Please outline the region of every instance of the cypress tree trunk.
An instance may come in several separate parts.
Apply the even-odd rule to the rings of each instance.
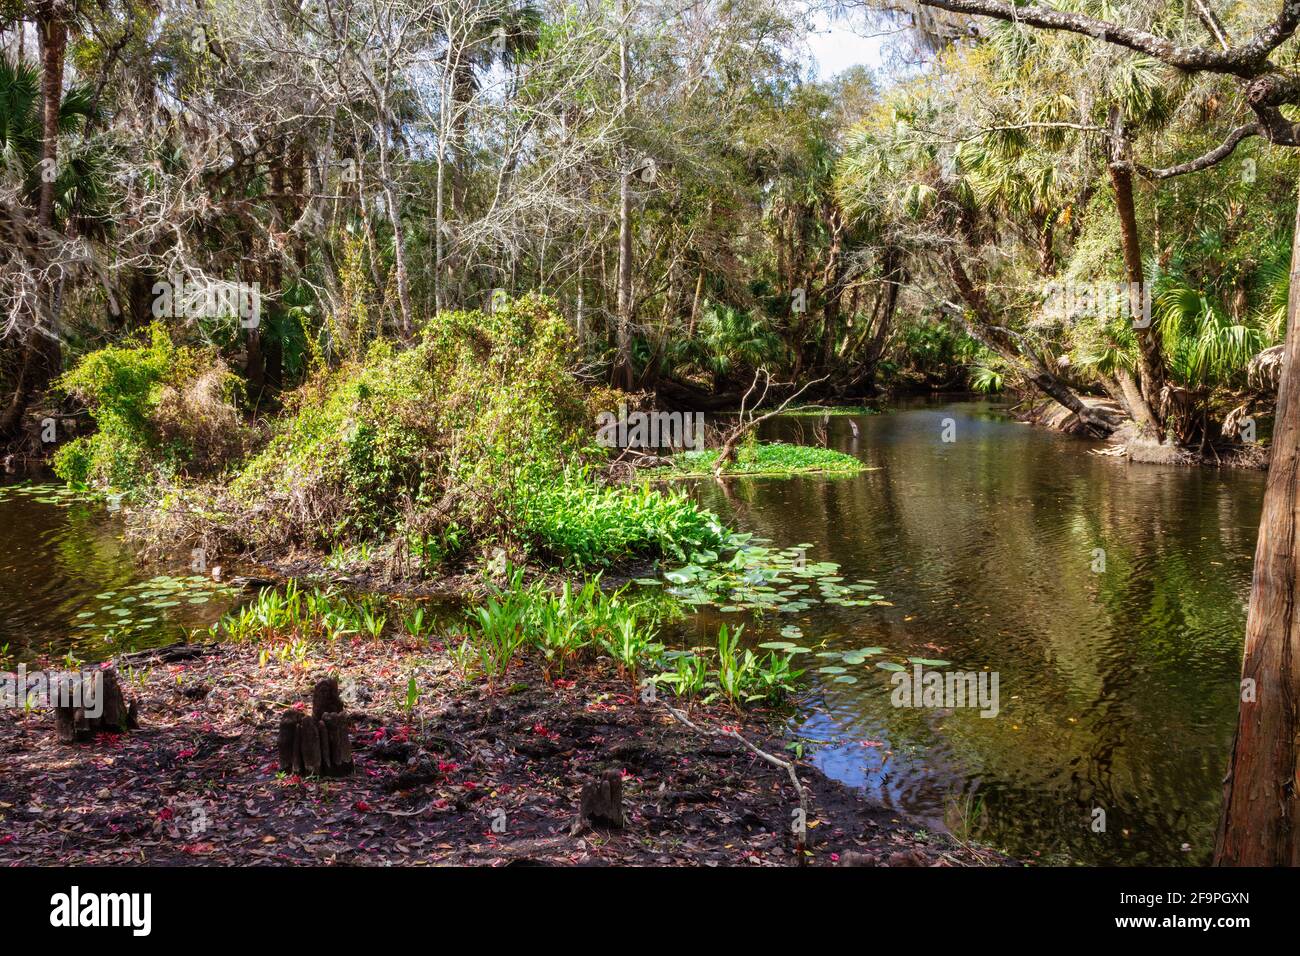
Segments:
[[[1300,782],[1296,779],[1300,766],[1300,626],[1296,555],[1297,510],[1300,506],[1300,404],[1296,376],[1300,352],[1300,214],[1299,206],[1292,255],[1287,332],[1277,402],[1272,454],[1255,557],[1244,654],[1238,724],[1224,787],[1224,807],[1216,843],[1215,864],[1253,866],[1300,866]]]

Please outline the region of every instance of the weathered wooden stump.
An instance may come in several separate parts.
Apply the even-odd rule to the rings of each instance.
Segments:
[[[282,771],[307,776],[346,776],[353,772],[352,746],[350,736],[350,719],[344,711],[336,679],[328,678],[317,683],[312,694],[313,713],[309,715],[303,711],[291,708],[282,714],[278,739],[279,762]]]
[[[585,825],[621,828],[625,825],[625,817],[622,806],[623,784],[621,772],[615,770],[605,771],[600,779],[585,785],[581,793],[579,814],[575,826],[575,830]]]
[[[313,689],[312,700],[312,717],[316,720],[322,720],[325,714],[333,712],[344,712],[344,707],[336,678],[327,678],[318,682]]]
[[[49,689],[49,702],[54,711],[56,736],[59,743],[72,744],[90,739],[100,732],[121,733],[138,727],[138,702],[126,700],[113,670],[95,669],[81,672],[76,675],[62,675],[52,680]]]

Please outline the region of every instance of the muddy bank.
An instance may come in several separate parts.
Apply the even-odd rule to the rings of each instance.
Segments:
[[[767,714],[743,721],[729,712],[696,707],[687,728],[659,702],[642,702],[617,675],[595,669],[547,684],[530,665],[521,665],[495,695],[462,680],[439,648],[407,642],[355,642],[313,648],[301,661],[272,648],[210,645],[181,660],[168,660],[167,650],[122,658],[118,667],[128,697],[139,700],[141,729],[72,747],[55,743],[50,714],[9,709],[0,714],[0,865],[341,864],[468,864],[797,865],[799,859],[791,824],[798,799],[787,773],[716,730],[732,727],[770,754],[790,756]],[[926,865],[1008,865],[1009,859],[926,831],[876,807],[802,762],[797,771],[809,801],[807,864]],[[304,779],[279,773],[275,738],[283,710],[309,698],[314,681],[328,673],[337,675],[354,719],[355,773],[340,779]],[[623,775],[626,828],[573,830],[582,785],[613,769]]]
[[[1253,470],[1266,470],[1269,462],[1268,446],[1232,444],[1217,448],[1208,445],[1204,450],[1181,447],[1169,442],[1160,443],[1142,434],[1134,422],[1126,420],[1105,440],[1107,447],[1093,452],[1111,457],[1121,457],[1136,463],[1193,466],[1229,467]],[[1081,437],[1095,437],[1074,413],[1054,402],[1044,400],[1019,404],[1008,410],[1020,421]],[[1124,414],[1116,403],[1106,399],[1084,398],[1084,402],[1092,408],[1102,410],[1117,419],[1124,419]]]

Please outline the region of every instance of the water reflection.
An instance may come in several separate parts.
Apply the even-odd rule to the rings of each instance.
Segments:
[[[195,573],[184,566],[145,570],[138,566],[129,548],[121,540],[121,522],[100,502],[87,500],[57,486],[27,483],[0,483],[0,646],[12,660],[30,661],[38,655],[60,656],[70,653],[84,661],[100,660],[122,651],[169,643],[183,636],[186,628],[207,626],[233,603],[233,596],[213,583],[208,575]]]
[[[1000,673],[1001,713],[991,720],[968,708],[949,712],[893,708],[887,674],[867,664],[857,685],[819,685],[797,729],[822,742],[815,759],[826,771],[890,804],[938,821],[962,822],[977,835],[1019,853],[1097,862],[1199,863],[1208,860],[1234,721],[1245,613],[1264,475],[1137,465],[1087,454],[1087,443],[1016,423],[987,403],[917,404],[882,415],[826,423],[827,443],[878,468],[851,479],[733,482],[725,493],[711,482],[698,485],[700,499],[740,527],[773,539],[777,547],[805,541],[817,543],[812,557],[841,563],[845,578],[875,578],[894,607],[813,607],[798,621],[809,638],[832,637],[831,647],[881,645],[903,654],[943,658],[955,669]],[[764,436],[811,441],[818,423],[784,418]],[[1106,832],[1093,832],[1094,808],[1105,810]],[[955,441],[941,440],[948,423]]]
[[[1252,556],[1264,484],[1263,474],[1131,465],[1086,454],[1086,443],[1015,423],[987,403],[909,405],[884,415],[829,419],[825,440],[877,469],[847,478],[697,484],[698,496],[738,528],[771,538],[778,548],[812,541],[810,560],[834,560],[846,579],[872,578],[893,606],[845,607],[823,604],[750,627],[751,633],[798,622],[806,636],[844,650],[879,644],[895,655],[943,658],[955,669],[1000,673],[1000,714],[988,720],[970,708],[948,712],[891,707],[889,675],[866,662],[855,685],[817,683],[796,726],[801,735],[820,742],[814,758],[829,773],[915,815],[967,825],[974,834],[1021,855],[1065,856],[1082,862],[1201,863],[1209,859],[1232,728]],[[216,596],[201,601],[183,567],[161,582],[138,568],[102,505],[0,485],[0,642],[20,659],[38,651],[99,659],[119,648],[172,641],[184,627],[210,624],[229,603]],[[814,441],[821,425],[813,418],[772,420],[768,437]],[[740,618],[710,610],[684,623],[687,641],[711,640],[719,620]],[[1106,811],[1106,832],[1092,831],[1094,808]],[[948,418],[956,440],[941,441]]]

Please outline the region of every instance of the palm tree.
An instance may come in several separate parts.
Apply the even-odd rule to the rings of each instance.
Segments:
[[[88,202],[97,207],[102,194],[93,154],[83,153],[59,170],[59,137],[79,130],[92,115],[92,97],[85,87],[74,87],[64,94],[63,75],[70,9],[56,0],[37,4],[34,13],[42,39],[40,82],[33,66],[0,58],[0,150],[7,171],[21,179],[24,205],[36,207],[36,253],[60,222],[70,222],[78,206]],[[13,381],[13,392],[0,417],[0,440],[10,439],[19,433],[22,418],[33,396],[45,388],[62,371],[62,352],[57,315],[50,316],[45,330],[34,316]]]

